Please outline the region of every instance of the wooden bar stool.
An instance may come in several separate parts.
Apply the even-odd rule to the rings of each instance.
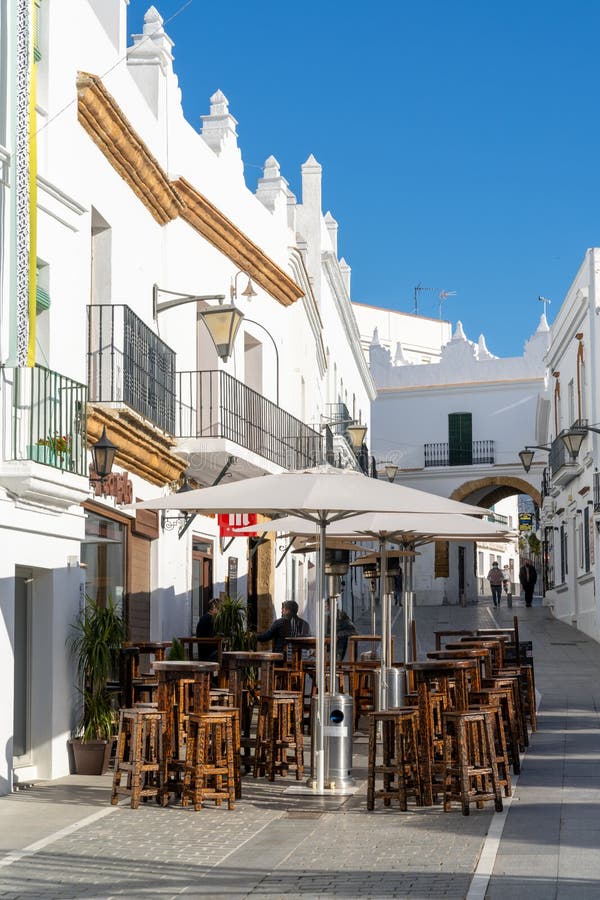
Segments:
[[[270,781],[274,781],[276,773],[286,777],[290,769],[295,769],[296,780],[301,780],[304,774],[302,717],[303,711],[303,696],[296,692],[274,691],[272,695],[261,697],[257,727],[253,774],[255,778],[266,775]]]
[[[235,808],[236,790],[234,721],[237,710],[220,707],[199,714],[191,713],[188,722],[188,732],[182,794],[182,806],[187,807],[191,800],[197,812],[206,800],[214,800],[217,807],[226,799],[229,811]]]
[[[418,731],[418,711],[410,707],[400,707],[383,711],[369,713],[369,738],[367,800],[367,810],[373,810],[376,798],[382,798],[385,806],[390,806],[392,800],[398,800],[401,810],[407,811],[407,798],[409,794],[415,797],[418,806],[422,805],[422,785],[419,764]],[[377,733],[381,723],[381,764],[377,758]],[[376,778],[382,776],[382,788],[376,788]]]
[[[497,767],[491,716],[489,712],[482,710],[476,711],[449,711],[444,714],[444,811],[451,811],[453,801],[461,802],[463,815],[470,815],[470,803],[476,803],[478,808],[483,808],[484,802],[493,800],[496,811],[502,811],[503,807],[501,790]]]
[[[510,773],[510,763],[502,710],[499,697],[491,696],[488,703],[474,701],[471,706],[471,710],[489,712],[491,719],[494,738],[495,756],[500,786],[504,789],[504,796],[511,796],[512,788]]]
[[[111,796],[111,805],[117,805],[119,792],[130,794],[132,810],[138,808],[141,798],[154,797],[160,799],[163,784],[162,773],[163,738],[164,714],[153,707],[140,707],[120,710],[116,757]],[[121,786],[122,774],[126,774],[126,786]]]
[[[519,732],[513,698],[513,689],[509,686],[497,686],[499,687],[484,688],[472,694],[470,699],[473,704],[492,705],[498,703],[502,714],[507,751],[514,775],[519,775],[520,768]]]
[[[529,718],[529,722],[532,732],[537,731],[537,717],[536,710],[535,689],[533,673],[533,667],[529,665],[523,664],[518,666],[505,666],[497,671],[498,676],[515,674],[519,676],[521,689],[522,702],[525,719]]]

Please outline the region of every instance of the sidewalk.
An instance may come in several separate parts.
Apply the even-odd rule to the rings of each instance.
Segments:
[[[555,621],[544,607],[525,608],[516,600],[513,610],[493,609],[486,602],[467,607],[417,607],[419,655],[433,647],[433,629],[511,625],[513,614],[518,614],[522,639],[534,641],[536,685],[542,696],[538,729],[523,761],[521,775],[507,815],[473,809],[471,815],[410,807],[408,813],[381,807],[369,814],[365,808],[366,735],[355,739],[354,772],[360,785],[356,795],[325,798],[297,792],[295,782],[280,780],[273,784],[245,777],[243,798],[233,812],[208,806],[199,813],[177,807],[162,809],[149,803],[134,812],[127,805],[109,806],[109,776],[98,779],[68,778],[0,799],[0,897],[10,900],[141,898],[210,897],[233,898],[330,897],[468,898],[472,900],[543,900],[600,897],[600,796],[600,737],[596,697],[600,680],[600,647],[580,633]],[[400,634],[401,609],[394,609],[395,633]]]

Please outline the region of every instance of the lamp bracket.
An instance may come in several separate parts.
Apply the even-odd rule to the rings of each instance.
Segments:
[[[165,289],[161,289],[154,283],[152,292],[153,310],[153,318],[156,319],[159,313],[171,308],[190,302],[217,300],[221,302],[225,299],[225,294],[199,295],[170,291]],[[175,299],[158,302],[159,294],[168,294]]]

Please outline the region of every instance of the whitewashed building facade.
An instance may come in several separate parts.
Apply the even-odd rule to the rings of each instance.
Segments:
[[[546,389],[545,355],[551,335],[544,315],[537,330],[526,343],[522,357],[498,358],[489,351],[482,335],[477,342],[468,340],[459,321],[451,338],[442,346],[437,364],[411,362],[402,345],[402,320],[394,328],[399,337],[389,349],[381,344],[378,330],[381,311],[374,310],[369,364],[378,390],[372,411],[373,450],[380,471],[385,460],[398,466],[397,482],[456,499],[493,508],[503,523],[514,510],[496,505],[520,493],[529,494],[536,503],[540,503],[541,467],[533,467],[528,476],[523,472],[517,453],[525,443],[537,443],[544,408],[538,395]],[[484,557],[474,559],[475,547],[471,542],[439,542],[423,552],[415,567],[417,603],[456,603],[476,599],[492,555],[512,566],[518,583],[518,562],[516,548],[511,551],[502,546],[481,548]],[[363,307],[363,329],[367,328],[367,307]],[[423,328],[425,336],[430,326],[428,320]]]
[[[600,249],[588,249],[552,326],[552,337],[546,358],[550,375],[547,391],[539,396],[545,412],[537,443],[549,445],[549,453],[535,450],[534,465],[544,469],[542,496],[542,533],[545,551],[546,602],[556,617],[576,627],[596,640],[600,640],[599,575],[598,565],[600,517],[600,435],[586,426],[599,429],[600,416],[598,340],[599,336],[600,285],[598,275],[600,260]],[[573,428],[580,433],[581,445],[576,458],[571,458],[560,435]]]
[[[2,447],[0,458],[0,666],[4,687],[0,724],[0,793],[9,790],[13,779],[54,778],[67,772],[66,742],[75,723],[75,684],[65,639],[85,594],[103,600],[110,596],[125,610],[131,638],[165,640],[189,634],[212,592],[228,591],[247,597],[254,624],[263,627],[273,618],[275,593],[307,601],[310,565],[294,560],[274,569],[275,546],[269,542],[250,555],[251,540],[235,538],[222,553],[217,521],[198,515],[180,536],[182,523],[140,511],[135,516],[122,505],[176,490],[185,473],[199,485],[316,464],[329,455],[337,464],[368,467],[367,447],[357,459],[344,432],[351,420],[370,425],[370,404],[376,395],[350,302],[350,269],[337,258],[337,223],[321,209],[321,167],[312,155],[302,167],[302,196],[295,200],[272,155],[254,192],[245,183],[235,121],[223,92],[215,91],[198,130],[184,119],[170,41],[156,8],[149,8],[143,31],[127,50],[127,0],[84,0],[62,5],[41,0],[37,57],[37,161],[28,157],[38,200],[28,219],[16,181],[16,137],[4,121],[0,132],[1,214],[15,226],[2,229],[0,312]],[[227,303],[232,302],[244,315],[228,361],[219,358],[201,314],[224,296]],[[38,236],[28,261],[35,269],[33,313],[17,315],[10,281],[24,276],[28,258],[17,260],[15,241],[21,225],[35,223]],[[89,448],[105,429],[118,448],[114,475],[90,491]],[[9,77],[16,55],[0,63],[9,105],[19,87]],[[12,33],[7,45],[16,54],[16,23],[3,0],[1,25]],[[33,360],[16,352],[24,330],[33,348]],[[177,293],[210,299],[164,306]],[[254,296],[244,293],[250,276]]]

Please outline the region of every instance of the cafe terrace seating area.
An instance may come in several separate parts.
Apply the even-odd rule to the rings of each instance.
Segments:
[[[315,637],[289,638],[284,653],[227,650],[225,639],[182,637],[185,660],[169,660],[170,642],[127,644],[121,648],[119,695],[120,704],[111,803],[128,795],[132,809],[149,800],[163,806],[176,803],[199,810],[208,802],[234,809],[248,779],[306,781],[310,770],[306,757],[311,733],[311,700],[315,693]],[[520,771],[520,757],[536,729],[535,682],[531,645],[521,645],[516,615],[511,628],[470,631],[435,631],[435,648],[426,658],[394,663],[405,675],[404,706],[378,710],[377,683],[381,637],[377,635],[352,635],[346,659],[335,666],[335,684],[330,686],[330,668],[326,666],[328,690],[352,696],[353,729],[368,733],[366,811],[388,806],[399,811],[442,804],[445,811],[461,809],[463,816],[490,803],[499,812],[512,790],[511,777]]]

